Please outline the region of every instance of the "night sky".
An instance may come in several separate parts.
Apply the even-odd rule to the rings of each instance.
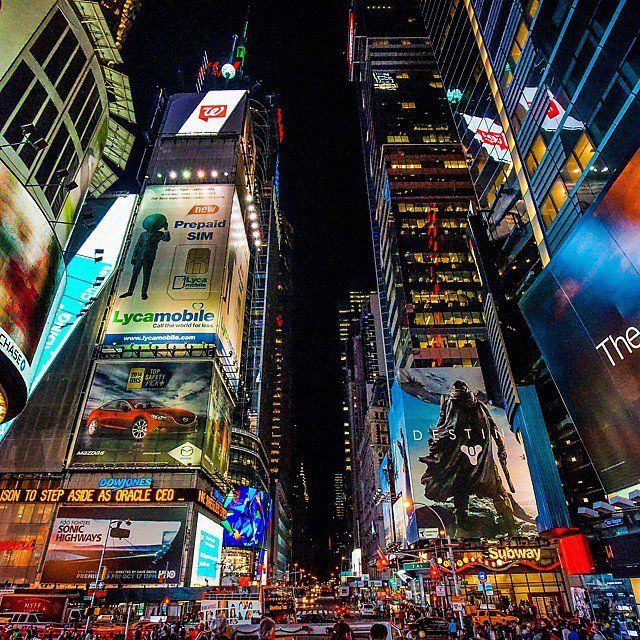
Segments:
[[[294,229],[293,364],[295,443],[308,471],[317,557],[316,569],[322,571],[333,504],[333,472],[342,463],[342,395],[337,318],[337,309],[346,301],[349,289],[374,287],[374,277],[355,87],[347,82],[346,48],[348,0],[307,0],[302,3],[279,0],[254,0],[251,10],[245,71],[255,80],[261,80],[264,92],[280,94],[285,133],[281,154],[281,198],[284,212]],[[157,85],[171,91],[195,91],[195,77],[203,51],[221,55],[230,49],[232,33],[241,32],[247,8],[246,0],[238,2],[211,0],[169,1],[145,0],[123,53],[132,84],[133,97],[139,122],[143,125]]]

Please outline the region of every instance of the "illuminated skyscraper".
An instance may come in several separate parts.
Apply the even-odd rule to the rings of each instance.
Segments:
[[[100,0],[99,3],[101,7],[114,38],[117,48],[121,49],[123,44],[129,33],[136,15],[142,4],[142,0]]]
[[[469,481],[479,447],[489,452],[488,435],[477,437],[452,418],[450,451],[435,425],[446,418],[439,413],[447,400],[453,403],[480,398],[490,406],[506,437],[513,443],[510,464],[521,465],[520,446],[508,429],[485,325],[480,273],[468,238],[468,214],[477,207],[475,192],[431,43],[425,33],[418,0],[407,0],[374,4],[355,0],[349,16],[348,75],[357,85],[381,323],[388,381],[391,473],[382,499],[391,502],[390,522],[400,543],[415,543],[437,532],[441,518],[450,534],[459,538],[480,538],[503,533],[534,534],[535,499],[527,474],[521,500],[528,508],[517,512],[517,500],[506,496],[502,480],[491,480],[491,489]],[[364,432],[365,398],[355,344],[352,384],[353,406],[360,410],[353,429]],[[492,501],[479,519],[472,512],[490,493]],[[453,462],[456,455],[462,456],[458,469]],[[440,469],[448,479],[436,478]]]
[[[640,144],[638,83],[640,76],[640,17],[635,3],[618,0],[585,1],[528,0],[521,2],[487,1],[421,0],[422,20],[434,47],[453,114],[467,156],[480,208],[471,225],[473,243],[484,273],[485,307],[492,351],[501,365],[499,379],[509,416],[527,446],[538,489],[545,496],[538,523],[563,535],[568,524],[591,528],[579,512],[615,493],[625,494],[638,480],[640,461],[628,444],[637,440],[636,392],[620,391],[637,388],[638,370],[623,339],[619,343],[629,370],[611,362],[604,351],[609,336],[624,336],[638,302],[637,267],[629,265],[637,251],[624,249],[637,244],[637,197],[623,194],[628,185],[637,183],[638,151]],[[618,577],[640,577],[636,526],[628,528],[622,519],[596,525],[607,544],[600,570]],[[555,501],[542,471],[547,463],[559,472],[564,493]]]
[[[350,71],[351,79],[357,81],[362,98],[361,117],[377,267],[379,271],[379,290],[394,370],[404,367],[474,366],[478,364],[477,340],[485,335],[477,269],[466,238],[466,218],[474,193],[433,52],[420,27],[418,5],[412,2],[392,2],[373,6],[354,6]]]

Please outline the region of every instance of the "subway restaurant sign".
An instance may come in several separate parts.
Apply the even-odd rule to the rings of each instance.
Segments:
[[[489,547],[487,550],[487,554],[490,560],[509,562],[520,560],[531,560],[539,562],[541,559],[541,548],[537,547]]]

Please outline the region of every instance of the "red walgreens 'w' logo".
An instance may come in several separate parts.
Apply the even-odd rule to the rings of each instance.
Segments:
[[[227,116],[227,105],[204,105],[200,107],[199,118],[200,119],[206,122],[212,118],[221,118]]]

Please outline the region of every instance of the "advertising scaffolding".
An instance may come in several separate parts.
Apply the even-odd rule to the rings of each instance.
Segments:
[[[182,581],[181,569],[185,542],[185,531],[188,508],[182,507],[112,508],[60,507],[54,522],[45,557],[41,583],[70,584],[91,583],[102,578],[106,584],[176,584]],[[105,575],[98,578],[98,568],[104,551],[102,566],[106,567]]]
[[[75,445],[71,458],[71,465],[75,467],[127,466],[134,464],[150,467],[167,466],[202,467],[213,473],[225,474],[228,467],[231,418],[233,403],[212,360],[182,360],[169,361],[98,361],[95,366],[85,405],[80,418]]]
[[[440,517],[451,537],[459,538],[494,537],[500,535],[536,535],[535,517],[537,513],[534,494],[524,450],[510,429],[504,411],[488,403],[481,370],[477,368],[401,369],[392,389],[392,403],[389,419],[396,492],[410,503],[406,508],[406,539],[413,543],[419,538],[419,530],[441,530]]]

